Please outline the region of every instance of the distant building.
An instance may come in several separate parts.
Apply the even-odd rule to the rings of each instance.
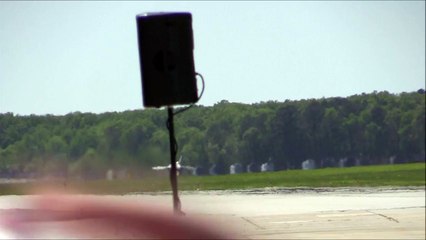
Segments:
[[[259,165],[254,163],[251,163],[247,165],[247,171],[248,173],[259,172],[260,168],[259,170]]]
[[[210,175],[219,175],[228,174],[227,167],[225,167],[225,166],[222,162],[218,162],[214,164],[210,167],[209,172]]]
[[[305,170],[315,169],[316,168],[315,163],[316,162],[312,159],[308,159],[302,162],[302,169]]]
[[[114,171],[111,169],[109,169],[106,173],[106,179],[110,181],[114,179]]]
[[[394,160],[396,160],[396,156],[393,156],[389,157],[389,164],[393,164],[397,161]]]
[[[346,158],[343,158],[339,159],[338,163],[338,167],[340,167],[341,168],[346,166],[346,163],[348,159]]]
[[[268,162],[262,164],[261,167],[261,172],[265,172],[274,171],[274,165],[273,163],[268,161]]]
[[[338,163],[338,167],[350,167],[357,166],[361,165],[361,160],[359,158],[349,157],[346,157],[339,159]]]
[[[232,164],[230,167],[230,174],[238,174],[243,172],[243,169],[241,164],[239,163],[234,163],[236,164]]]

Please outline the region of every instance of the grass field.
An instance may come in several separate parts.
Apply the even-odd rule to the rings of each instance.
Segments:
[[[259,173],[246,173],[234,175],[206,176],[183,176],[179,177],[179,190],[210,190],[243,189],[270,187],[348,187],[405,186],[425,186],[425,163],[411,163],[405,164],[351,167],[349,168],[330,168],[311,170],[294,170]],[[29,194],[31,190],[42,185],[47,185],[50,187],[60,188],[65,190],[72,189],[82,193],[105,194],[123,194],[137,192],[168,191],[170,187],[168,176],[161,177],[152,177],[144,179],[132,180],[121,180],[109,181],[105,180],[83,181],[71,181],[67,182],[63,181],[44,183],[39,182],[7,184],[0,184],[0,195],[23,194]]]

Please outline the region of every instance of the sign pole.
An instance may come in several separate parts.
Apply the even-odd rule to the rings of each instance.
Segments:
[[[177,215],[184,215],[184,214],[181,210],[181,204],[178,195],[177,174],[176,159],[177,149],[177,145],[174,132],[174,117],[173,108],[174,107],[170,106],[167,108],[168,114],[167,127],[169,131],[170,151],[171,161],[170,178],[173,196],[173,205],[174,213]]]

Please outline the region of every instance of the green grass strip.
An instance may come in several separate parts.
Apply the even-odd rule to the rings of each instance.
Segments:
[[[411,163],[406,164],[364,166],[345,168],[330,168],[310,170],[293,170],[272,172],[254,173],[247,173],[232,175],[208,176],[183,176],[179,177],[179,190],[219,190],[260,188],[269,187],[368,187],[391,186],[425,186],[425,163]],[[155,177],[133,180],[118,180],[110,181],[104,180],[82,181],[71,181],[67,182],[61,181],[47,183],[50,186],[66,190],[69,189],[76,189],[82,193],[105,194],[122,194],[138,192],[170,191],[169,179],[167,175],[160,177]],[[27,194],[33,189],[41,185],[40,181],[31,183],[7,184],[0,184],[0,195],[21,194]]]

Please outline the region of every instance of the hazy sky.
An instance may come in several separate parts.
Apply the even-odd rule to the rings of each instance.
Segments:
[[[135,17],[137,13],[156,11],[187,11],[192,13],[195,45],[194,55],[196,71],[202,73],[206,81],[206,90],[199,104],[212,105],[224,99],[234,102],[251,103],[272,100],[299,99],[344,96],[386,90],[392,93],[415,91],[425,87],[425,1],[315,1],[231,2],[225,1],[153,2],[110,2],[14,1],[8,2],[0,1],[0,113],[11,112],[22,115],[35,114],[66,114],[73,111],[90,112],[122,111],[142,108],[142,99]]]

